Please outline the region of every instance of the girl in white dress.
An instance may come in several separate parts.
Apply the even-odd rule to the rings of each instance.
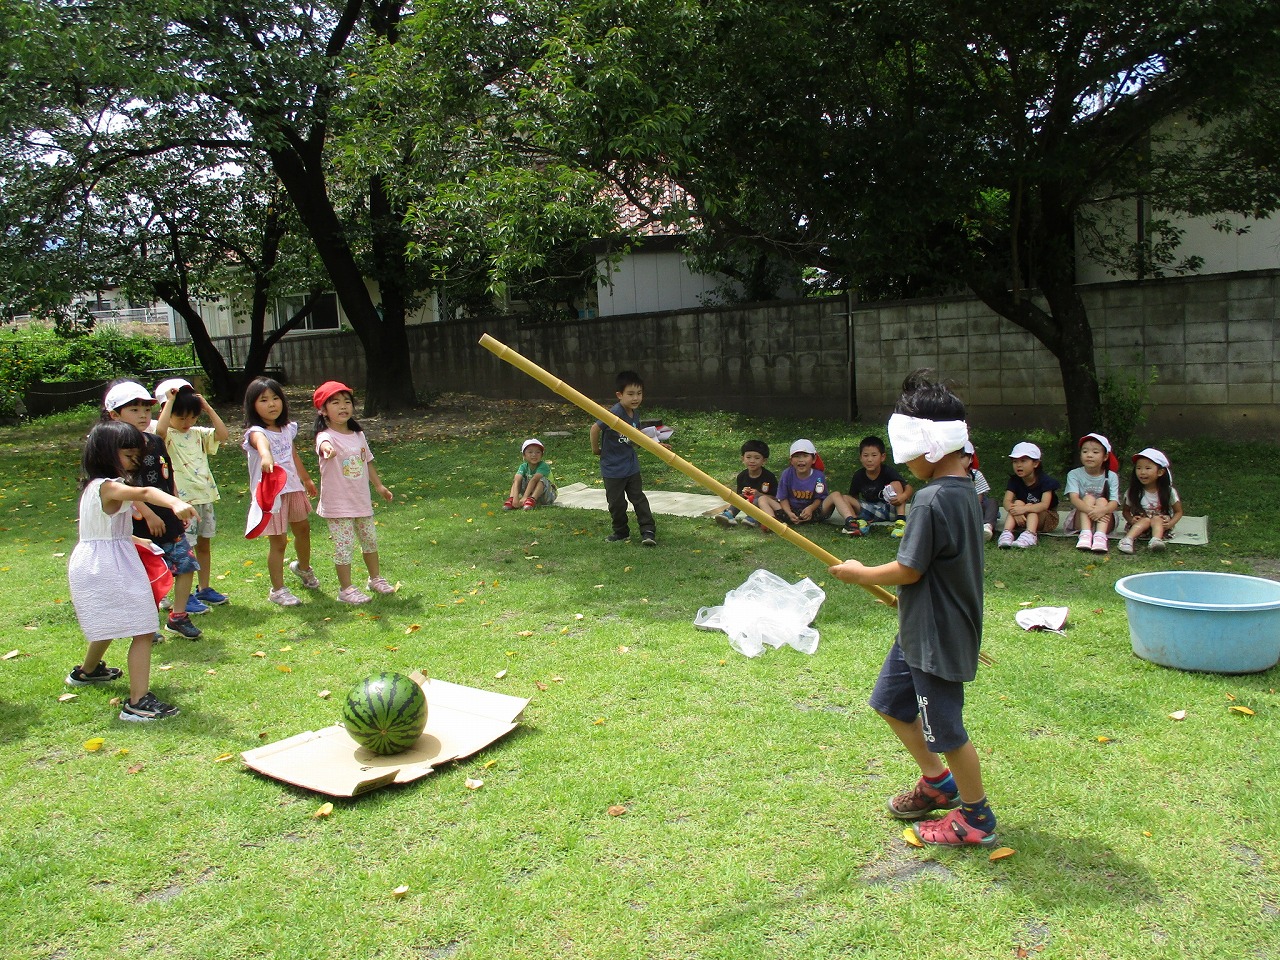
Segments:
[[[70,558],[68,574],[72,601],[88,646],[82,664],[72,669],[65,681],[73,687],[114,681],[122,676],[122,670],[106,666],[103,658],[111,641],[127,635],[133,637],[127,658],[130,692],[119,717],[125,721],[146,722],[178,715],[178,708],[158,700],[149,690],[151,651],[157,625],[156,603],[132,534],[132,507],[138,501],[169,508],[184,522],[195,517],[192,506],[156,488],[130,485],[129,480],[137,470],[145,440],[135,427],[120,420],[97,424],[89,434],[82,459],[79,541]]]

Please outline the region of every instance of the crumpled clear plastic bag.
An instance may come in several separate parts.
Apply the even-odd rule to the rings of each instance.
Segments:
[[[695,626],[705,629],[725,631],[733,649],[749,657],[756,657],[768,646],[776,648],[786,644],[803,653],[813,654],[819,645],[819,632],[810,626],[827,594],[807,577],[793,585],[763,569],[753,572],[742,585],[728,592],[722,606],[701,608],[694,620]]]

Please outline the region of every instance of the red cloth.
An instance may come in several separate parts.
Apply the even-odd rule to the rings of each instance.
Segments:
[[[254,490],[250,505],[245,537],[250,540],[258,537],[270,522],[271,516],[277,508],[280,495],[287,481],[287,474],[283,468],[277,465],[269,472],[264,472]]]
[[[149,579],[154,599],[157,605],[169,592],[173,585],[173,576],[163,556],[152,552],[149,548],[139,544],[135,545]]]

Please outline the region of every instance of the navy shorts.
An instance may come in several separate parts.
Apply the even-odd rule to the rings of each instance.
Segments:
[[[950,681],[911,667],[905,660],[896,638],[884,661],[869,702],[872,709],[909,725],[921,716],[924,737],[930,752],[945,753],[962,746],[970,740],[963,724],[964,683],[957,681]]]
[[[180,540],[170,543],[156,543],[162,551],[167,565],[175,575],[195,574],[200,568],[188,540],[184,537]]]

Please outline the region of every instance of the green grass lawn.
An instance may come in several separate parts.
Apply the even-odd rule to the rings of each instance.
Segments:
[[[1048,537],[1032,552],[987,550],[985,650],[994,660],[968,689],[967,715],[1009,858],[992,863],[984,850],[913,850],[884,810],[885,797],[915,781],[914,766],[864,702],[895,629],[895,615],[779,538],[660,516],[658,548],[606,544],[607,514],[556,508],[501,512],[522,437],[542,434],[559,483],[597,482],[583,414],[540,407],[478,422],[467,435],[388,443],[374,420],[366,428],[395,503],[377,510],[383,571],[402,590],[358,609],[338,604],[322,520],[312,525],[323,592],[286,611],[267,604],[266,546],[244,541],[245,465],[236,444],[213,461],[222,489],[213,583],[233,601],[198,620],[204,639],[169,638],[155,649],[153,689],[183,709],[177,720],[141,726],[116,720],[123,682],[58,701],[84,646],[69,602],[65,564],[76,539],[78,443],[91,417],[0,430],[0,656],[0,738],[0,914],[6,958],[593,958],[1070,957],[1093,958],[1280,958],[1279,671],[1240,677],[1174,672],[1134,658],[1115,581],[1128,573],[1172,567],[1245,573],[1274,571],[1277,446],[1213,440],[1162,441],[1189,514],[1210,515],[1210,546],[1100,559]],[[336,721],[342,694],[368,672],[417,669],[439,678],[531,698],[522,727],[488,749],[415,783],[336,803],[329,818],[312,817],[326,799],[243,769],[239,752]],[[824,586],[820,649],[809,658],[786,647],[749,660],[691,621],[759,567]],[[859,437],[882,428],[655,411],[677,427],[676,452],[727,481],[737,472],[740,442],[761,435],[780,452],[798,435],[815,440],[837,485],[853,471]],[[830,551],[875,563],[894,555],[887,533],[851,543],[830,526],[814,534]],[[1026,603],[1069,606],[1067,635],[1023,633],[1013,615]],[[1012,434],[977,433],[986,476],[1000,490]],[[644,459],[647,487],[693,488],[664,464]]]

